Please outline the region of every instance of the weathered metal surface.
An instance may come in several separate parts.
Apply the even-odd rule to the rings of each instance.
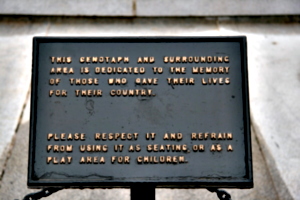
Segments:
[[[129,187],[138,183],[148,183],[160,187],[228,187],[249,188],[253,186],[248,93],[246,38],[242,37],[151,38],[41,38],[34,38],[30,141],[28,186],[36,188],[49,187]]]

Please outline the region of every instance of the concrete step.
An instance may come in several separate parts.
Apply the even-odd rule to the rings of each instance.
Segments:
[[[300,135],[296,131],[300,129],[299,119],[299,109],[300,63],[298,56],[300,48],[300,27],[299,22],[286,20],[281,18],[266,18],[261,19],[255,18],[212,18],[208,19],[198,18],[137,18],[133,19],[111,18],[57,18],[45,17],[29,18],[23,17],[19,18],[1,17],[0,22],[0,117],[0,170],[2,171],[0,197],[4,199],[20,199],[30,191],[26,186],[28,142],[28,121],[29,113],[26,98],[29,90],[31,69],[32,35],[51,36],[172,36],[229,35],[246,35],[248,39],[248,59],[251,115],[253,130],[252,134],[254,167],[254,189],[246,190],[229,190],[234,199],[299,199],[299,170],[300,158],[297,154],[300,148],[297,144]],[[66,199],[70,197],[74,199],[97,199],[101,196],[108,199],[114,197],[119,199],[123,197],[129,198],[129,190],[122,189],[118,190],[63,190],[46,199]],[[197,197],[202,199],[216,199],[216,195],[203,190],[177,190],[157,189],[157,199],[189,199]],[[27,109],[23,116],[21,124],[21,114],[25,103],[27,105]]]

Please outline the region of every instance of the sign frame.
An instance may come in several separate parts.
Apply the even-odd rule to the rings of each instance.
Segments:
[[[247,66],[247,45],[245,36],[235,36],[233,37],[91,37],[34,37],[33,42],[32,78],[31,97],[30,135],[29,146],[28,177],[28,181],[27,183],[29,188],[44,188],[48,187],[75,188],[128,188],[141,183],[147,183],[159,188],[212,188],[210,187],[218,188],[222,187],[229,188],[253,188],[252,160],[251,149],[250,113],[249,102],[248,79]],[[244,158],[246,174],[243,178],[236,179],[224,178],[220,177],[197,179],[190,178],[187,180],[178,177],[169,181],[165,179],[161,181],[153,180],[146,178],[143,180],[128,180],[106,181],[97,181],[89,179],[61,179],[53,181],[54,180],[48,179],[40,180],[35,177],[34,169],[36,148],[36,130],[35,130],[37,118],[37,98],[38,85],[39,61],[39,45],[43,43],[97,43],[101,42],[108,43],[114,43],[125,42],[147,43],[183,42],[202,42],[204,41],[208,43],[221,42],[232,42],[240,44],[240,54],[241,62],[242,84],[243,113],[244,129],[244,138],[245,158]]]

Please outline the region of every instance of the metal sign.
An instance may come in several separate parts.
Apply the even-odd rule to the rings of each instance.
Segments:
[[[28,186],[32,188],[55,187],[128,187],[138,183],[148,183],[160,187],[199,187],[226,187],[253,188],[248,93],[246,37],[159,37],[129,38],[65,38],[35,37],[33,41],[33,56],[29,163]]]

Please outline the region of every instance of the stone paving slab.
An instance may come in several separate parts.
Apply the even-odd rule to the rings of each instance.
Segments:
[[[83,0],[47,0],[43,1],[37,0],[1,0],[0,13],[8,15],[24,15],[77,16],[132,16],[130,17],[139,16],[239,16],[262,15],[300,15],[300,2],[297,0],[285,0],[284,2],[280,0],[242,0],[244,1],[236,0],[184,0],[186,1],[178,0]]]
[[[27,49],[23,49],[24,54],[29,55],[30,61],[31,59],[31,54],[27,53],[27,50],[31,50],[32,39],[31,38],[35,35],[45,35],[50,24],[49,18],[39,18],[29,17],[13,16],[9,17],[7,16],[1,16],[0,14],[0,37],[7,37],[7,39],[11,38],[13,42],[13,36],[17,36],[17,37],[21,36],[28,37],[15,42],[16,46],[19,43],[26,42]],[[9,48],[11,46],[8,44],[1,44],[2,48],[3,47]],[[18,49],[22,50],[22,47]]]
[[[62,16],[66,15],[71,16],[133,16],[132,0],[77,0],[47,0],[43,1],[37,0],[1,0],[0,12],[1,14],[24,15],[58,15]]]
[[[26,96],[28,94],[31,76],[32,43],[32,34],[38,34],[46,31],[47,25],[46,23],[40,24],[41,23],[32,24],[28,19],[22,18],[12,23],[10,19],[3,17],[5,18],[0,18],[0,82],[0,155],[0,175],[2,171],[9,151],[11,143],[19,122]]]
[[[19,120],[23,107],[26,96],[28,93],[30,82],[30,66],[31,60],[30,56],[25,54],[29,51],[32,42],[23,42],[27,40],[30,41],[31,38],[22,37],[14,38],[0,37],[0,83],[0,152],[0,170],[2,171],[11,143],[19,122]]]
[[[284,3],[280,0],[242,0],[244,1],[236,0],[184,0],[186,1],[178,0],[136,0],[136,10],[137,16],[236,16],[243,15],[241,16],[261,15],[259,16],[268,15],[296,15],[300,13],[300,1],[296,0],[285,0]]]
[[[300,28],[299,24],[288,24],[284,25],[278,24],[258,24],[252,27],[250,24],[238,23],[233,24],[224,22],[220,22],[220,31],[226,34],[246,34],[248,38],[248,65],[250,89],[251,115],[252,124],[257,135],[273,179],[276,188],[281,199],[299,199],[300,194],[299,190],[300,186],[300,157],[298,153],[300,149],[298,142],[300,138],[299,130],[300,108],[299,100],[300,96],[299,90],[300,86],[300,61],[299,57],[300,47]]]
[[[153,19],[145,18],[121,19],[111,19],[99,18],[95,19],[83,18],[77,19],[71,18],[67,18],[62,20],[60,19],[54,20],[48,30],[48,36],[93,36],[98,37],[105,36],[103,37],[124,36],[192,36],[219,35],[217,24],[216,26],[216,18],[209,19],[197,18],[180,18],[176,19],[162,18],[151,18]]]

